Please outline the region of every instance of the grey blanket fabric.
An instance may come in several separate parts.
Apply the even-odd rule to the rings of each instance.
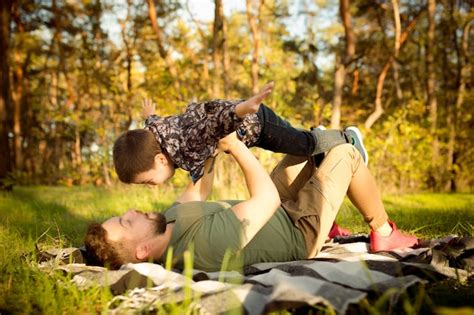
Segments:
[[[198,270],[193,270],[192,280],[177,270],[167,270],[160,265],[148,263],[129,264],[116,271],[110,271],[102,267],[86,266],[82,250],[77,248],[55,249],[40,252],[40,268],[46,271],[54,269],[73,274],[72,281],[81,288],[86,288],[97,284],[102,286],[109,285],[115,297],[109,304],[109,312],[113,314],[141,311],[153,311],[170,304],[186,303],[190,296],[200,296],[187,307],[201,313],[219,313],[242,308],[247,314],[260,314],[264,312],[294,308],[319,304],[332,308],[339,314],[344,314],[351,303],[357,303],[367,296],[389,294],[391,300],[394,304],[402,292],[412,285],[436,281],[448,278],[456,278],[462,281],[467,279],[472,273],[474,265],[474,237],[448,237],[444,239],[426,242],[422,248],[414,249],[404,249],[374,254],[368,253],[367,237],[363,234],[339,239],[326,245],[315,259],[287,262],[264,263],[248,266],[240,273],[236,271],[218,272],[205,272]]]

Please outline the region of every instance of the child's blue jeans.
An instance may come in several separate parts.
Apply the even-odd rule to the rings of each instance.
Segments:
[[[315,129],[310,132],[309,131],[299,130],[291,126],[291,124],[277,115],[269,108],[262,103],[257,114],[262,126],[262,131],[259,139],[256,144],[256,146],[270,151],[289,154],[299,156],[305,156],[307,157],[317,155],[328,151],[334,147],[348,142],[343,131],[335,130],[321,130]]]

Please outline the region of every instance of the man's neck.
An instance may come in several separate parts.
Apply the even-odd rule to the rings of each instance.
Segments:
[[[156,240],[157,244],[159,244],[155,249],[152,254],[153,259],[160,262],[164,260],[169,243],[171,239],[172,234],[174,225],[174,222],[168,224],[167,223],[165,232],[159,236]]]

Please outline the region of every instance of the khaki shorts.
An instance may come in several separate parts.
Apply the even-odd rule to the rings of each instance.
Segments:
[[[329,151],[319,167],[315,167],[313,159],[309,158],[287,155],[276,167],[271,174],[273,180],[279,192],[283,207],[296,226],[304,235],[309,257],[314,257],[321,250],[347,192],[353,175],[363,161],[359,153],[351,144],[342,144]],[[374,217],[371,213],[369,216],[377,218],[377,222],[370,222],[376,225],[382,224],[387,217],[384,209],[382,213],[377,213]]]

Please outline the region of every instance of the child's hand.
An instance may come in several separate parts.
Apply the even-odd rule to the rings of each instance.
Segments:
[[[242,118],[246,115],[252,113],[256,113],[258,110],[262,101],[273,91],[274,82],[266,83],[258,93],[247,100],[241,103],[236,106],[236,113],[238,117]]]
[[[154,115],[155,114],[155,110],[156,104],[150,99],[144,99],[142,102],[142,115],[144,119],[148,118],[150,115]]]
[[[253,107],[254,113],[257,112],[259,107],[262,102],[273,90],[274,86],[274,82],[273,81],[264,85],[260,91],[255,95],[246,101],[250,102]]]
[[[274,86],[274,82],[272,81],[267,83],[266,83],[258,93],[254,96],[251,98],[255,98],[259,103],[273,91]]]

